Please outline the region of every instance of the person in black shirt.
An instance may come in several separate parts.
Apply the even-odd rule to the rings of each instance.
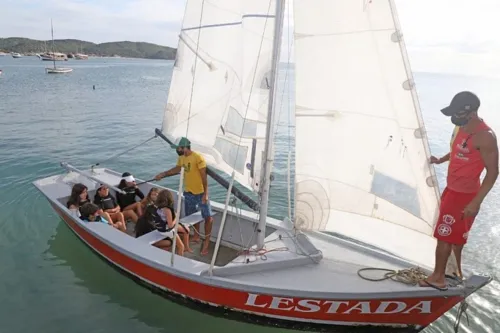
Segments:
[[[88,197],[88,188],[84,184],[78,183],[73,185],[72,189],[71,194],[67,202],[67,208],[71,210],[75,209],[79,209],[84,204],[90,201]]]
[[[162,225],[166,225],[167,228],[173,228],[176,221],[176,216],[174,206],[174,202],[172,194],[169,190],[164,189],[160,191],[158,195],[156,200],[157,214],[160,218],[158,222]],[[183,237],[182,238],[183,243],[180,243],[180,238],[178,240],[179,242],[175,245],[179,244],[180,255],[183,255],[184,251],[192,253],[194,251],[190,248],[189,241],[189,227],[178,223],[177,226],[177,231],[178,237]]]
[[[143,215],[139,218],[136,224],[135,228],[136,238],[153,231],[156,230],[163,232],[167,231],[167,228],[162,228],[161,224],[161,219],[157,213],[157,208],[154,204],[148,206],[145,210]],[[165,238],[151,245],[153,245],[167,251],[171,249],[172,243],[172,239],[169,237],[165,237]],[[179,253],[179,249],[177,247],[177,253]],[[180,242],[180,238],[176,241]]]
[[[116,201],[114,197],[110,194],[109,189],[106,185],[101,184],[99,188],[98,188],[94,197],[94,204],[101,208],[105,213],[109,214],[112,223],[120,230],[126,232],[126,225],[125,221],[124,214],[120,212],[120,208]]]
[[[128,217],[136,224],[139,217],[143,215],[143,211],[142,206],[140,201],[136,201],[136,197],[138,197],[142,200],[145,197],[143,193],[138,187],[133,176],[130,173],[126,172],[122,174],[122,179],[117,187],[126,193],[117,193],[117,201],[121,209],[124,214],[128,214]]]
[[[80,209],[83,205],[87,203],[91,203],[88,194],[88,187],[81,183],[77,183],[73,185],[71,194],[67,202],[67,208],[71,210],[76,211],[81,215]],[[98,213],[103,216],[107,221],[111,220],[111,217],[100,209]]]

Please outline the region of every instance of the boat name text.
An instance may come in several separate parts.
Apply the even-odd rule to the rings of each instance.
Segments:
[[[250,307],[263,308],[277,310],[310,313],[345,314],[395,314],[399,313],[404,314],[418,313],[423,314],[431,314],[431,300],[414,301],[410,303],[403,301],[377,301],[373,300],[369,301],[341,301],[329,300],[307,299],[297,299],[284,297],[268,296],[249,293],[245,305]]]

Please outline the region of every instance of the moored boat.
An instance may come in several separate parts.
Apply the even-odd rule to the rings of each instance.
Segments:
[[[46,73],[49,74],[63,74],[72,72],[74,70],[71,68],[58,67],[50,68],[52,67],[47,67],[46,69]]]

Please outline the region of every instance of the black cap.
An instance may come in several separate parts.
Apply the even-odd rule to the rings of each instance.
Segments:
[[[466,111],[473,112],[478,110],[480,106],[480,101],[478,97],[473,93],[468,91],[464,91],[456,94],[453,98],[449,106],[446,107],[441,110],[442,113],[447,116],[452,116],[458,112],[462,111]]]

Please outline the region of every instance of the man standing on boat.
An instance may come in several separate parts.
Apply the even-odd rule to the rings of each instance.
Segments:
[[[431,156],[430,163],[439,164],[449,161],[447,177],[447,185],[442,195],[439,218],[436,224],[434,236],[438,241],[437,245],[434,271],[427,279],[420,282],[420,286],[427,287],[431,286],[441,290],[446,290],[445,272],[447,262],[452,250],[456,258],[458,269],[456,273],[458,278],[462,279],[461,260],[462,250],[467,241],[471,227],[483,201],[493,186],[499,174],[499,156],[496,135],[478,115],[480,100],[476,95],[470,92],[465,91],[459,93],[454,96],[449,106],[441,110],[443,114],[451,118],[451,122],[457,126],[452,136],[450,152],[441,158]],[[481,184],[480,175],[485,168],[486,175]]]
[[[167,171],[160,173],[155,176],[155,180],[160,180],[163,178],[172,176],[180,173],[182,167],[184,167],[184,196],[185,212],[186,216],[193,214],[197,211],[197,205],[200,209],[205,222],[205,239],[201,251],[201,255],[208,255],[208,250],[213,221],[210,203],[208,197],[208,189],[206,167],[206,163],[204,157],[200,154],[191,150],[191,143],[186,137],[180,139],[179,143],[176,147],[176,151],[179,156],[176,166]],[[199,230],[200,228],[199,223],[194,225],[195,233],[192,239],[193,242],[200,242],[200,235]]]

